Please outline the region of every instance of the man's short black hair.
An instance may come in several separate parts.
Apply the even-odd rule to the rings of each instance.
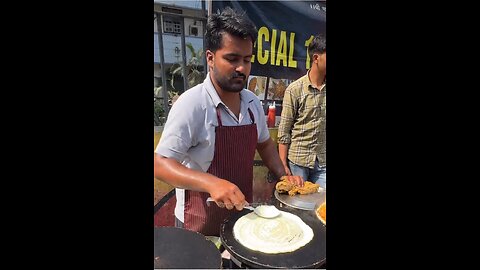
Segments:
[[[317,35],[316,35],[308,47],[308,51],[311,61],[313,58],[313,53],[322,54],[326,52],[326,37],[323,35],[319,34]]]
[[[206,26],[206,32],[205,37],[206,45],[205,49],[214,52],[222,46],[222,36],[225,32],[237,37],[244,38],[250,37],[253,45],[257,38],[258,33],[256,27],[250,19],[246,16],[245,12],[240,13],[227,6],[221,13],[213,14],[209,17]]]

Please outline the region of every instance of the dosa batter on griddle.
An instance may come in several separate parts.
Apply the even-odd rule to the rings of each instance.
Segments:
[[[234,225],[233,230],[234,236],[237,241],[244,246],[252,250],[270,254],[274,254],[290,252],[294,251],[304,246],[313,239],[313,230],[297,216],[288,212],[280,211],[281,213],[278,217],[269,219],[260,217],[253,212],[241,217]]]

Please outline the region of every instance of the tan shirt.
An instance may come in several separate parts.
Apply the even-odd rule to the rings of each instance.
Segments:
[[[308,73],[288,86],[285,92],[282,107],[281,119],[278,131],[278,143],[285,144],[290,144],[288,151],[288,159],[295,164],[314,169],[315,160],[317,157],[321,166],[326,165],[326,84],[323,84],[320,89],[314,88],[309,79]]]

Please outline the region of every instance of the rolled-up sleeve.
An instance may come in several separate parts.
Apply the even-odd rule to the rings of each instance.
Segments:
[[[293,83],[286,89],[284,96],[282,104],[282,109],[281,118],[278,130],[278,137],[277,142],[281,144],[291,144],[291,131],[292,127],[295,117],[298,104],[297,104],[295,96],[293,92]]]
[[[191,138],[195,138],[195,124],[193,114],[195,110],[184,108],[189,105],[179,99],[173,107],[169,114],[160,140],[155,151],[156,153],[168,158],[172,158],[181,163],[183,162],[188,151],[194,143]]]

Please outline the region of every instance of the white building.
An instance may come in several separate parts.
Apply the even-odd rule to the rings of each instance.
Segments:
[[[192,56],[191,50],[182,46],[182,34],[184,34],[184,41],[186,45],[191,44],[196,54],[202,52],[204,48],[203,44],[204,26],[206,22],[207,15],[207,11],[202,8],[202,1],[199,0],[195,1],[154,1],[154,69],[155,87],[162,86],[161,53],[160,49],[163,45],[163,64],[165,68],[165,73],[167,82],[171,77],[170,68],[174,63],[183,63],[183,56],[184,50],[186,58],[184,62],[188,63]],[[163,31],[162,38],[158,35]],[[161,32],[158,25],[162,26]],[[202,65],[201,69],[205,69]],[[160,40],[163,40],[161,45]],[[158,24],[157,19],[160,23]]]

